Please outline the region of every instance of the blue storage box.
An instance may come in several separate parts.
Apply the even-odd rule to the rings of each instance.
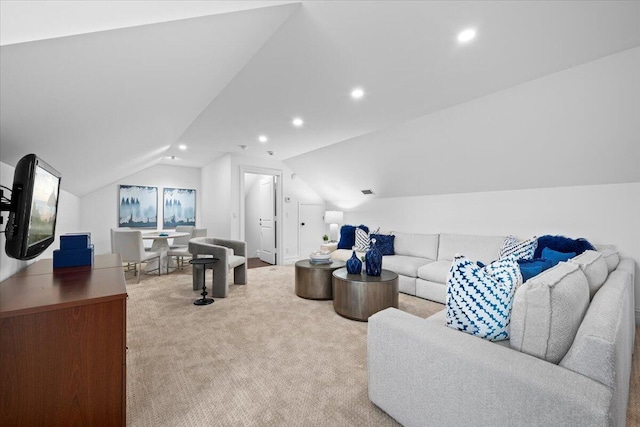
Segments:
[[[89,248],[79,249],[54,250],[53,257],[53,268],[55,269],[68,267],[87,266],[93,265],[94,255],[94,249],[92,244]]]
[[[60,236],[60,250],[86,249],[88,249],[91,245],[91,237],[90,233],[68,233]]]

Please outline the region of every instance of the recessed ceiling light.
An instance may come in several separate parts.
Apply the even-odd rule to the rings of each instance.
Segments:
[[[186,150],[187,146],[185,144],[181,144],[177,147],[181,150]]]
[[[172,160],[176,160],[176,158],[173,154],[170,158]]]
[[[297,117],[292,120],[292,124],[296,127],[301,127],[304,123],[304,122],[301,117]]]
[[[243,150],[247,150],[248,148],[248,146],[246,145],[239,145],[239,147]]]
[[[364,93],[363,89],[359,88],[356,88],[352,90],[351,94],[352,98],[357,99],[359,99],[363,97]]]
[[[260,135],[258,138],[258,140],[262,143],[266,143],[268,140],[267,136],[263,135]]]
[[[275,155],[274,154],[274,151],[267,151],[267,153],[271,156]]]
[[[473,29],[467,29],[458,34],[458,41],[462,43],[466,43],[475,38],[477,32]]]

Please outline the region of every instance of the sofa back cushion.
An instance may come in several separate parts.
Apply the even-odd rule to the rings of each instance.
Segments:
[[[612,418],[611,425],[624,425],[626,415],[633,344],[633,336],[635,329],[633,304],[628,302],[633,300],[633,276],[627,272],[616,270],[610,274],[605,283],[593,298],[569,351],[559,364],[564,367],[601,383],[613,390],[613,395],[611,412]]]
[[[600,251],[607,265],[607,268],[609,273],[616,269],[619,263],[620,259],[617,251],[612,247],[606,247],[600,250]]]
[[[618,320],[623,313],[620,307],[625,307],[625,300],[624,283],[629,280],[629,274],[617,271],[592,301],[570,349],[560,363],[560,365],[600,382],[609,387],[613,387],[616,379],[614,369],[616,352],[615,343],[621,330],[626,324]]]
[[[510,333],[511,347],[517,350],[556,364],[560,362],[570,348],[582,320],[589,304],[589,286],[586,277],[578,265],[573,263],[563,262],[556,266],[543,272],[524,283],[515,293],[511,318]]]
[[[590,298],[594,298],[593,297],[606,280],[608,273],[606,261],[599,252],[590,250],[588,250],[568,261],[570,262],[578,264],[585,275],[589,284]]]
[[[394,231],[395,238],[394,245],[395,254],[425,258],[435,260],[437,260],[439,236],[438,234],[418,234],[398,232]]]
[[[451,261],[455,258],[456,254],[462,254],[470,260],[483,262],[484,264],[488,264],[499,258],[499,252],[505,239],[505,236],[480,236],[468,235],[446,234],[440,234],[437,260],[447,260]]]

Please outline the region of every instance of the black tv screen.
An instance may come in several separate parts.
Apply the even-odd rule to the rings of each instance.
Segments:
[[[18,259],[26,260],[34,258],[42,253],[55,239],[55,233],[61,176],[59,172],[34,154],[29,154],[21,159],[16,166],[11,197],[11,206],[6,231],[6,244],[5,249],[8,256]]]

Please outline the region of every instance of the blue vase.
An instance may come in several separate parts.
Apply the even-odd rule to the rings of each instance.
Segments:
[[[382,254],[377,248],[375,243],[377,239],[371,239],[371,243],[370,248],[366,253],[366,274],[370,276],[380,276],[382,269]]]
[[[361,272],[362,267],[362,263],[356,254],[356,251],[354,250],[352,255],[346,262],[346,267],[348,274],[360,274]]]

